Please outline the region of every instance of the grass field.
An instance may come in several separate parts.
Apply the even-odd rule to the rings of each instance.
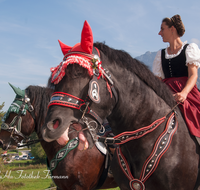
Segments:
[[[51,179],[48,174],[46,167],[42,168],[32,169],[26,169],[22,167],[21,169],[19,168],[15,169],[15,168],[8,170],[7,170],[0,174],[0,183],[1,185],[0,190],[2,186],[3,187],[5,187],[1,189],[12,190],[22,190],[20,189],[27,190],[43,190],[48,188],[52,186],[53,183]]]

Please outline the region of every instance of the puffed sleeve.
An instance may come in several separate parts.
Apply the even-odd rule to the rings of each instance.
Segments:
[[[161,77],[163,80],[165,78],[164,75],[161,62],[161,50],[159,50],[156,55],[154,60],[152,70],[155,76]]]
[[[200,65],[200,51],[197,44],[193,43],[192,43],[188,45],[186,49],[186,65],[191,64],[193,64],[196,65],[199,69]]]

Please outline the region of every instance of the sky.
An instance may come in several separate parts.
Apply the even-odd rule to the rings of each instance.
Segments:
[[[142,0],[138,1],[134,0],[102,0],[98,1],[94,0],[0,0],[0,105],[4,102],[3,112],[7,110],[14,99],[15,95],[8,82],[23,90],[30,85],[35,85],[46,86],[50,74],[50,68],[56,66],[62,61],[63,57],[58,41],[59,40],[68,45],[73,46],[81,40],[81,33],[84,21],[87,20],[92,29],[94,42],[103,42],[110,47],[126,51],[133,57],[140,56],[148,51],[155,52],[162,48],[166,48],[168,44],[162,42],[162,38],[158,34],[162,19],[166,17],[171,17],[176,14],[181,15],[186,31],[184,35],[181,39],[189,43],[194,42],[200,47],[200,0],[187,1],[177,0]]]

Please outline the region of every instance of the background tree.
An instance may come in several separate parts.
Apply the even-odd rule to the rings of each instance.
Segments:
[[[2,109],[4,106],[5,102],[3,102],[0,106],[0,127],[3,122],[3,117],[6,112],[2,111]]]
[[[34,161],[37,163],[42,163],[46,164],[46,154],[42,147],[40,143],[38,143],[31,146],[31,152],[32,156],[36,157],[34,159]]]
[[[3,162],[3,157],[1,155],[3,152],[4,151],[0,148],[0,170],[1,174],[5,169],[5,166]],[[3,117],[6,112],[3,112],[2,109],[3,108],[5,103],[3,102],[0,106],[0,128],[1,130],[1,125],[3,122]]]
[[[34,144],[30,146],[31,150],[32,157],[33,155],[34,157],[34,161],[37,163],[42,163],[46,164],[46,154],[42,147],[40,143],[35,143],[37,144]],[[37,133],[35,132],[33,132],[30,136],[30,140],[34,140],[38,139]]]

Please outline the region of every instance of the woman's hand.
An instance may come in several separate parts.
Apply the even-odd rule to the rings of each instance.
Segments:
[[[174,95],[176,101],[179,102],[184,102],[186,99],[188,94],[192,89],[195,85],[198,77],[198,67],[196,65],[192,64],[188,64],[188,79],[185,86],[182,90],[182,91],[175,94]]]
[[[177,103],[178,102],[182,102],[182,103],[186,100],[187,96],[187,93],[182,92],[178,92],[180,93],[177,93],[173,95]]]

